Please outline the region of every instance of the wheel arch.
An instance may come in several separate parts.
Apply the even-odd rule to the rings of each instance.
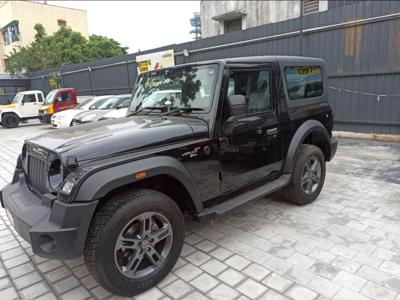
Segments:
[[[319,121],[315,120],[308,120],[301,125],[296,131],[290,143],[285,162],[283,169],[283,173],[291,173],[294,165],[295,159],[301,145],[305,143],[314,145],[320,148],[324,155],[326,161],[329,161],[331,157],[331,147],[330,136],[328,132],[324,126]]]
[[[175,201],[182,210],[187,210],[193,213],[197,213],[201,211],[203,207],[199,192],[191,176],[181,162],[171,157],[161,156],[157,156],[102,169],[88,176],[79,187],[78,191],[76,192],[74,201],[85,201],[100,200],[100,203],[114,194],[126,189],[133,188],[147,188],[156,190],[167,195]]]
[[[2,118],[6,115],[14,115],[19,119],[21,119],[21,117],[18,113],[18,112],[10,110],[4,110],[6,111],[1,111],[0,116],[1,114],[1,118]]]

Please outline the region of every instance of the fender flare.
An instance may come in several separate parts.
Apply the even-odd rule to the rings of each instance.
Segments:
[[[315,120],[308,120],[301,125],[296,131],[294,135],[291,140],[283,169],[283,173],[291,173],[293,169],[296,156],[299,150],[300,146],[308,135],[313,132],[317,132],[322,133],[328,144],[331,145],[331,140],[327,130],[319,121]],[[328,157],[330,157],[332,153],[328,153]],[[330,152],[331,147],[328,147],[328,151]]]
[[[21,118],[21,117],[18,113],[14,111],[6,110],[4,112],[4,110],[0,112],[0,118],[1,120],[4,116],[5,115],[9,114],[13,114],[18,117],[19,121]]]
[[[113,166],[107,168],[103,168],[83,179],[83,181],[79,186],[75,194],[74,201],[83,202],[97,200],[107,195],[108,193],[117,188],[159,175],[167,175],[179,181],[185,188],[191,197],[196,212],[202,211],[203,205],[200,194],[194,181],[190,174],[180,161],[172,157],[166,156],[156,156]],[[135,178],[135,174],[145,172],[146,176],[139,179]]]

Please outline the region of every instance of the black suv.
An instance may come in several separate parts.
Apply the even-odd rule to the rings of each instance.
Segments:
[[[149,72],[140,76],[136,84],[127,118],[99,122],[55,131],[27,140],[18,161],[12,182],[2,190],[1,201],[9,219],[19,234],[32,245],[34,253],[50,258],[69,259],[84,256],[87,267],[101,285],[114,294],[130,296],[140,293],[154,286],[168,274],[179,257],[185,236],[184,214],[200,221],[220,215],[251,200],[257,199],[282,189],[288,200],[299,205],[311,203],[319,195],[325,180],[325,162],[331,160],[338,144],[332,138],[333,117],[328,98],[324,60],[314,58],[266,56],[217,60],[183,65]]]

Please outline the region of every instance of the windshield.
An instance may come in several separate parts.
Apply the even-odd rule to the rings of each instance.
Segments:
[[[118,104],[120,99],[122,99],[119,97],[112,97],[107,99],[105,99],[107,100],[98,107],[100,109],[114,109],[116,108]]]
[[[85,99],[87,100],[83,100],[81,103],[74,107],[74,109],[87,109],[89,108],[91,103],[93,103],[93,99]]]
[[[52,91],[50,91],[47,95],[44,102],[45,105],[49,105],[53,103],[54,98],[56,91],[54,90]]]
[[[211,103],[211,99],[217,75],[218,65],[214,64],[205,66],[187,67],[161,70],[146,73],[140,76],[137,83],[130,108],[130,112],[147,107],[169,107],[169,109],[184,108],[196,108],[205,109],[209,107]]]
[[[18,104],[23,97],[23,94],[16,94],[12,102],[14,104]]]
[[[108,99],[109,98],[102,98],[100,99],[90,99],[83,102],[76,106],[74,109],[80,109],[85,110],[92,109],[96,109]]]

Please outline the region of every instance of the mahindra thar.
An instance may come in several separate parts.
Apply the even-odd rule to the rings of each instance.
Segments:
[[[217,217],[249,201],[261,198],[281,189],[287,200],[299,205],[309,204],[317,198],[323,186],[326,172],[326,162],[332,160],[338,144],[332,137],[333,117],[328,98],[325,61],[315,58],[276,56],[257,57],[233,58],[186,64],[145,73],[138,77],[126,118],[108,120],[50,132],[25,141],[11,182],[1,192],[1,203],[17,232],[32,245],[33,252],[41,256],[59,259],[71,259],[83,256],[89,271],[102,286],[112,293],[124,296],[136,295],[156,285],[170,272],[179,257],[185,237],[184,215],[199,221]]]

